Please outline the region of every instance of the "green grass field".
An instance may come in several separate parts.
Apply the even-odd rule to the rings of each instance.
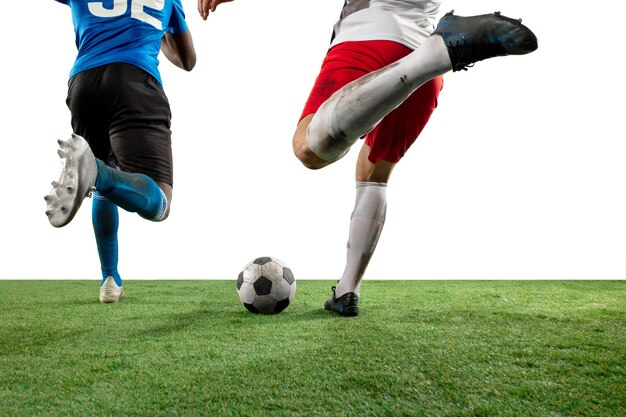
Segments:
[[[321,309],[332,281],[299,281],[295,302],[278,316],[252,315],[240,305],[233,281],[126,281],[126,298],[119,304],[102,305],[97,301],[98,281],[0,281],[0,416],[490,416],[626,416],[626,281],[365,281],[362,288],[361,313],[357,318],[341,318]]]

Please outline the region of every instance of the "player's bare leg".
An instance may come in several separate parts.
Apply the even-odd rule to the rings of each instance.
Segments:
[[[390,176],[395,164],[384,161],[374,164],[367,159],[371,148],[364,143],[358,158],[356,172],[356,200],[350,223],[346,263],[343,275],[336,285],[332,288],[333,294],[324,304],[325,309],[335,312],[343,316],[355,316],[359,314],[358,299],[360,283],[375,249],[384,225],[387,205],[386,200],[386,187]]]
[[[357,140],[370,131],[389,113],[401,104],[418,88],[433,78],[453,70],[458,71],[467,67],[478,61],[499,56],[528,54],[537,48],[537,40],[534,34],[518,20],[508,18],[497,13],[486,15],[467,17],[454,16],[450,13],[442,18],[434,33],[422,43],[420,47],[405,57],[379,70],[368,74],[344,86],[323,103],[314,115],[301,121],[294,137],[294,152],[306,167],[314,169],[321,168],[342,158]]]

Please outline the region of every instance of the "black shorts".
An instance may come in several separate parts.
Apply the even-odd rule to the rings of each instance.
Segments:
[[[66,103],[71,111],[73,131],[87,140],[95,156],[107,164],[127,172],[142,173],[159,182],[163,182],[173,186],[173,164],[171,144],[171,113],[169,103],[162,87],[153,76],[133,65],[122,63],[114,63],[81,72],[70,78]]]

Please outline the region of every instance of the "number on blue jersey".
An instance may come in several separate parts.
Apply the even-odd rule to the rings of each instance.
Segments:
[[[130,1],[131,13],[131,18],[133,18],[147,23],[160,30],[163,30],[163,23],[153,16],[149,14],[144,10],[146,7],[158,11],[163,10],[165,4],[165,0],[113,0],[111,9],[104,6],[105,1],[93,1],[88,3],[88,8],[91,14],[97,17],[108,18],[122,16],[127,12],[129,3]]]

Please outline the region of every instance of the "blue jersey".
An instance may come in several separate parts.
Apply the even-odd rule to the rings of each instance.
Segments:
[[[175,34],[182,33],[188,30],[181,0],[104,0],[100,1],[78,0],[55,0],[71,6],[78,55],[70,74],[70,78],[81,71],[116,62],[122,62],[134,65],[148,72],[161,83],[160,74],[158,70],[158,56],[164,31]]]

